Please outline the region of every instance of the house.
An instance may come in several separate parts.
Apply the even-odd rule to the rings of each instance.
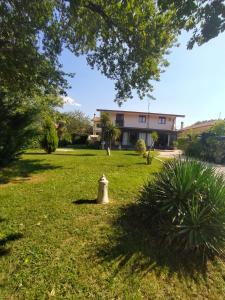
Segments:
[[[190,126],[184,127],[180,129],[179,134],[186,135],[190,133],[194,134],[198,134],[197,135],[207,131],[215,125],[218,120],[210,120],[208,121],[204,121],[198,122]]]
[[[97,117],[95,113],[94,116],[94,117],[92,120],[93,127],[92,125],[93,130],[92,134],[93,136],[97,136],[101,134],[100,121],[100,117]]]
[[[101,116],[102,113],[108,113],[110,117],[112,122],[120,128],[121,132],[120,143],[123,148],[133,148],[135,145],[137,140],[141,139],[145,140],[147,147],[151,147],[153,142],[151,134],[155,130],[158,134],[158,140],[155,144],[156,147],[163,148],[170,148],[177,137],[176,123],[176,119],[185,117],[184,115],[153,113],[133,111],[112,110],[104,109],[97,109]],[[100,122],[100,118],[95,116],[93,120],[93,128],[95,128],[95,134],[101,134]]]

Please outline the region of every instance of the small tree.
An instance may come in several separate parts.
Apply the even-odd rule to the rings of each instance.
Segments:
[[[102,134],[102,138],[106,143],[106,147],[111,149],[112,143],[118,140],[120,136],[121,132],[119,128],[111,122],[111,121],[110,117],[108,113],[103,113],[101,116],[101,122]]]
[[[152,148],[154,148],[155,143],[158,139],[158,133],[155,131],[151,133],[152,141],[153,139]]]
[[[138,155],[142,155],[146,153],[146,145],[144,140],[142,139],[138,139],[138,141],[136,143],[136,151],[140,154]]]
[[[118,141],[119,137],[120,137],[121,133],[120,129],[115,125],[111,123],[108,127],[108,139],[109,147],[111,150],[112,142],[114,142]]]
[[[55,151],[58,145],[58,138],[56,129],[54,124],[51,119],[46,119],[45,123],[43,127],[44,131],[43,137],[41,143],[43,149],[49,154],[50,154]]]

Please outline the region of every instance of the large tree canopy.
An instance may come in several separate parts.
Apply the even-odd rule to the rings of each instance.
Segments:
[[[160,76],[160,71],[168,64],[164,58],[165,53],[173,44],[177,35],[177,28],[173,26],[174,10],[169,8],[163,13],[158,9],[153,0],[143,1],[138,0],[126,1],[119,1],[55,0],[7,0],[0,3],[0,74],[2,86],[8,90],[14,89],[29,92],[40,88],[48,93],[50,89],[61,93],[67,87],[64,74],[58,61],[58,57],[64,47],[68,48],[76,55],[86,54],[88,63],[92,67],[96,66],[104,75],[114,80],[117,93],[116,99],[124,99],[131,96],[132,89],[136,89],[141,98],[153,88],[148,80],[158,80]]]
[[[211,39],[216,37],[225,30],[225,0],[158,0],[158,5],[162,11],[166,11],[169,9],[175,9],[176,13],[176,16],[174,20],[174,25],[180,27],[182,29],[193,30],[193,34],[188,44],[188,48],[192,49],[195,44],[201,45],[207,42]]]
[[[68,87],[58,58],[64,47],[68,48],[76,55],[86,54],[88,63],[92,67],[96,67],[106,76],[115,81],[116,98],[119,102],[132,96],[132,90],[136,89],[140,98],[153,90],[151,80],[159,80],[160,73],[168,63],[165,58],[168,49],[173,46],[179,33],[182,28],[194,29],[193,36],[189,44],[189,48],[193,47],[194,43],[202,44],[222,32],[225,27],[225,6],[224,1],[218,0],[128,0],[113,0],[109,1],[99,0],[6,0],[0,2],[0,68],[1,88],[30,93],[34,91],[62,93]]]

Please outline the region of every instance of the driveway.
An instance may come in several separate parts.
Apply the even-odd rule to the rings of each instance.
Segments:
[[[174,158],[179,156],[182,155],[182,151],[180,150],[160,150],[159,152],[159,156],[157,157],[166,158]],[[211,164],[211,163],[209,164],[217,170],[217,172],[222,173],[225,175],[225,166],[223,165],[215,164]]]
[[[215,168],[218,173],[223,173],[225,176],[225,166],[224,165],[214,164],[210,164],[211,166]]]
[[[183,153],[182,152],[181,150],[160,150],[159,153],[159,157],[164,158],[174,158],[179,156]]]

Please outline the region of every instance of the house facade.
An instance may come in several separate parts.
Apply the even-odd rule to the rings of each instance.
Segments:
[[[102,113],[107,113],[110,117],[112,122],[120,128],[121,132],[120,143],[123,148],[131,148],[135,145],[137,140],[141,139],[145,140],[147,147],[151,147],[153,143],[151,133],[155,131],[158,133],[158,140],[155,144],[156,147],[161,148],[170,148],[173,142],[177,137],[176,123],[176,119],[186,117],[183,115],[167,114],[157,113],[153,113],[133,111],[112,110],[102,109],[97,109],[101,116]],[[100,134],[100,118],[95,116],[94,120],[94,127],[98,129],[98,133]]]

